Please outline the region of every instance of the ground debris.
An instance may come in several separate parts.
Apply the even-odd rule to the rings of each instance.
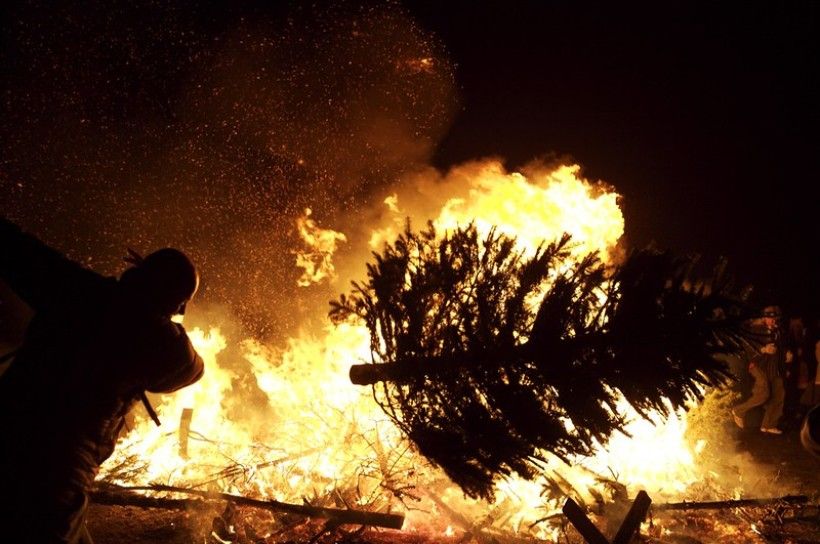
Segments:
[[[240,506],[235,508],[226,519],[224,505],[203,502],[186,510],[169,510],[103,505],[91,505],[88,523],[96,544],[160,544],[219,543],[212,536],[215,518],[232,522],[234,538],[230,544],[476,544],[482,540],[460,531],[452,536],[414,531],[332,527],[318,520],[308,520]],[[700,510],[655,512],[632,542],[646,544],[712,544],[718,542],[729,544],[820,544],[820,507],[800,505],[778,514],[770,508],[752,507],[708,511]],[[555,542],[562,544],[585,544],[580,535],[570,527]],[[484,535],[500,543],[511,541],[537,543],[552,542],[529,538],[505,538],[494,535]]]
[[[787,507],[753,506],[740,508],[713,510],[664,511],[656,512],[644,534],[643,542],[655,544],[707,544],[715,542],[729,542],[733,544],[820,544],[820,510],[817,505],[795,505]]]

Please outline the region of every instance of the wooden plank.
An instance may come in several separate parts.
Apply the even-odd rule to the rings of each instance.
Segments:
[[[564,514],[583,537],[588,544],[610,544],[605,537],[589,519],[583,510],[572,498],[568,498],[564,505],[562,510]]]
[[[652,501],[646,492],[641,490],[637,495],[627,515],[621,525],[612,543],[613,544],[628,544],[631,540],[645,518]]]
[[[91,494],[92,501],[98,492],[107,492],[107,504],[112,504],[116,494],[121,494],[129,501],[137,491],[147,491],[177,493],[199,496],[206,499],[228,501],[237,505],[252,507],[273,511],[278,511],[313,518],[324,518],[337,525],[343,525],[347,524],[375,526],[396,529],[401,529],[404,522],[404,515],[386,513],[339,509],[286,503],[273,500],[261,500],[223,493],[210,492],[162,485],[130,487],[125,487],[111,485],[107,485]],[[147,506],[150,501],[143,501]],[[176,504],[174,503],[159,503],[163,504]]]

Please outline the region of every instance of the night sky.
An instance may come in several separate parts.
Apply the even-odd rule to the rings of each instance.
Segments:
[[[449,2],[444,14],[433,3],[412,12],[445,43],[455,64],[463,108],[437,151],[435,160],[442,165],[476,155],[499,154],[513,166],[543,152],[570,155],[584,166],[588,178],[610,181],[623,196],[628,241],[634,248],[653,242],[660,247],[702,255],[705,262],[726,255],[738,277],[755,284],[761,297],[796,308],[818,308],[820,226],[816,188],[820,172],[820,87],[818,3],[732,5],[679,3],[613,3],[605,8],[580,7],[577,2],[489,3]]]
[[[586,178],[606,180],[622,193],[629,247],[653,244],[713,261],[722,254],[741,281],[754,283],[762,300],[777,302],[794,311],[817,310],[820,299],[818,200],[813,195],[820,168],[818,137],[818,5],[810,3],[761,7],[680,4],[583,7],[570,2],[391,2],[382,4],[269,2],[133,2],[8,2],[3,5],[0,41],[0,212],[102,273],[115,273],[124,246],[179,245],[191,253],[206,273],[206,294],[237,306],[246,324],[263,335],[284,332],[329,295],[326,291],[294,296],[277,286],[293,284],[293,219],[309,205],[322,223],[338,227],[357,219],[368,199],[413,168],[430,163],[442,169],[472,159],[498,155],[513,169],[539,157],[567,157],[583,165]]]

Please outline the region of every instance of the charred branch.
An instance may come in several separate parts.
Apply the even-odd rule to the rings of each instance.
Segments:
[[[184,459],[188,459],[188,441],[193,412],[193,408],[183,408],[180,418],[180,422],[178,434],[179,440],[179,455]]]
[[[653,509],[657,511],[680,510],[695,510],[726,509],[746,507],[756,507],[780,505],[806,505],[809,501],[809,497],[800,495],[796,496],[791,495],[776,498],[754,499],[744,499],[706,502],[685,502],[658,504]]]
[[[132,506],[142,508],[155,508],[167,510],[186,510],[192,508],[200,507],[206,504],[206,501],[202,499],[184,499],[148,496],[113,486],[106,485],[106,486],[92,490],[89,497],[90,502],[101,505],[124,506]]]
[[[174,509],[179,509],[196,504],[202,504],[202,500],[158,498],[144,496],[137,492],[144,491],[175,493],[198,496],[206,500],[214,500],[227,501],[238,506],[243,506],[313,518],[325,519],[336,525],[364,525],[395,529],[401,529],[404,522],[404,515],[396,514],[348,510],[293,504],[272,500],[262,500],[224,493],[212,492],[161,485],[133,487],[107,485],[92,492],[90,500],[104,504],[113,504]]]

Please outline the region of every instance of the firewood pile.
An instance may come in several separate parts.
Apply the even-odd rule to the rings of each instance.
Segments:
[[[541,542],[557,542],[569,544],[625,544],[632,542],[663,544],[705,544],[721,540],[734,543],[780,543],[803,544],[820,542],[820,504],[817,497],[789,496],[775,498],[656,504],[645,494],[638,494],[634,502],[622,501],[590,512],[568,499],[563,512],[550,519],[560,528],[555,540],[549,541],[496,530],[491,526],[491,518],[473,519],[441,502],[438,515],[445,517],[454,529],[446,535],[378,527],[380,516],[375,513],[348,511],[351,523],[327,518],[321,507],[306,506],[298,513],[267,507],[264,502],[220,498],[176,499],[138,495],[132,491],[108,489],[95,493],[89,523],[97,543],[117,542],[152,543],[196,542],[246,544],[346,543],[369,544],[423,544],[441,542],[492,544],[535,544]]]
[[[197,480],[122,485],[145,480],[140,458],[124,459],[93,491],[90,524],[96,542],[204,542],[208,544],[438,543],[521,544],[544,542],[587,544],[746,542],[810,542],[820,531],[817,495],[665,503],[641,492],[631,496],[625,481],[588,471],[595,488],[582,490],[548,466],[552,457],[565,461],[586,455],[616,432],[626,434],[626,418],[616,405],[621,396],[643,417],[682,409],[690,399],[702,399],[706,388],[729,380],[728,368],[714,356],[734,352],[750,342],[738,325],[747,314],[730,281],[718,273],[708,284],[691,282],[692,262],[651,251],[638,253],[616,270],[608,270],[592,255],[564,269],[570,242],[566,237],[528,257],[514,252],[514,241],[492,233],[482,240],[472,227],[439,240],[431,227],[424,233],[407,232],[369,267],[370,280],[333,304],[334,319],[362,318],[371,332],[372,363],[352,368],[353,383],[370,385],[385,414],[407,438],[401,448],[387,449],[378,436],[366,438],[368,458],[351,475],[327,476],[311,495],[287,502],[272,499],[252,485],[254,477],[300,457],[322,456],[322,446],[279,458],[263,447],[253,460],[212,467]],[[515,474],[543,489],[533,504],[523,505],[544,515],[529,521],[519,516],[523,504],[496,496],[496,484]],[[193,462],[189,440],[219,443],[196,432],[190,409],[180,417],[178,457]],[[443,469],[445,475],[418,478],[424,463]],[[287,474],[269,489],[287,485]],[[358,433],[356,424],[343,432]],[[470,293],[465,299],[451,293]]]
[[[165,485],[119,486],[101,481],[93,494],[89,524],[97,544],[110,542],[159,543],[191,542],[249,544],[294,544],[298,543],[421,544],[448,542],[488,544],[534,544],[540,542],[559,542],[563,544],[600,544],[615,542],[649,542],[659,544],[704,544],[724,539],[728,542],[773,543],[799,543],[820,542],[820,522],[818,506],[820,497],[790,496],[761,499],[651,503],[644,498],[645,509],[639,508],[625,524],[636,497],[630,497],[626,486],[614,477],[594,474],[597,492],[593,501],[584,502],[582,490],[555,472],[545,483],[540,504],[530,506],[541,508],[545,514],[530,525],[510,523],[520,506],[506,500],[468,512],[459,501],[453,501],[453,487],[449,482],[421,485],[389,468],[396,454],[382,449],[377,459],[384,489],[389,490],[395,501],[363,503],[362,497],[342,488],[305,498],[300,504],[288,504],[262,497],[252,498],[216,491],[221,484],[238,483],[250,468],[231,464],[196,483],[197,487],[177,487]],[[631,529],[622,534],[634,534],[633,540],[615,540],[624,525]],[[721,496],[721,489],[709,488],[697,497]],[[258,470],[277,466],[276,460],[249,467]],[[118,474],[132,474],[139,471],[124,465]],[[575,525],[583,517],[593,531]],[[547,529],[554,537],[545,540],[540,529]],[[405,517],[415,519],[414,523],[402,523]],[[567,504],[576,504],[575,510],[567,509]]]

